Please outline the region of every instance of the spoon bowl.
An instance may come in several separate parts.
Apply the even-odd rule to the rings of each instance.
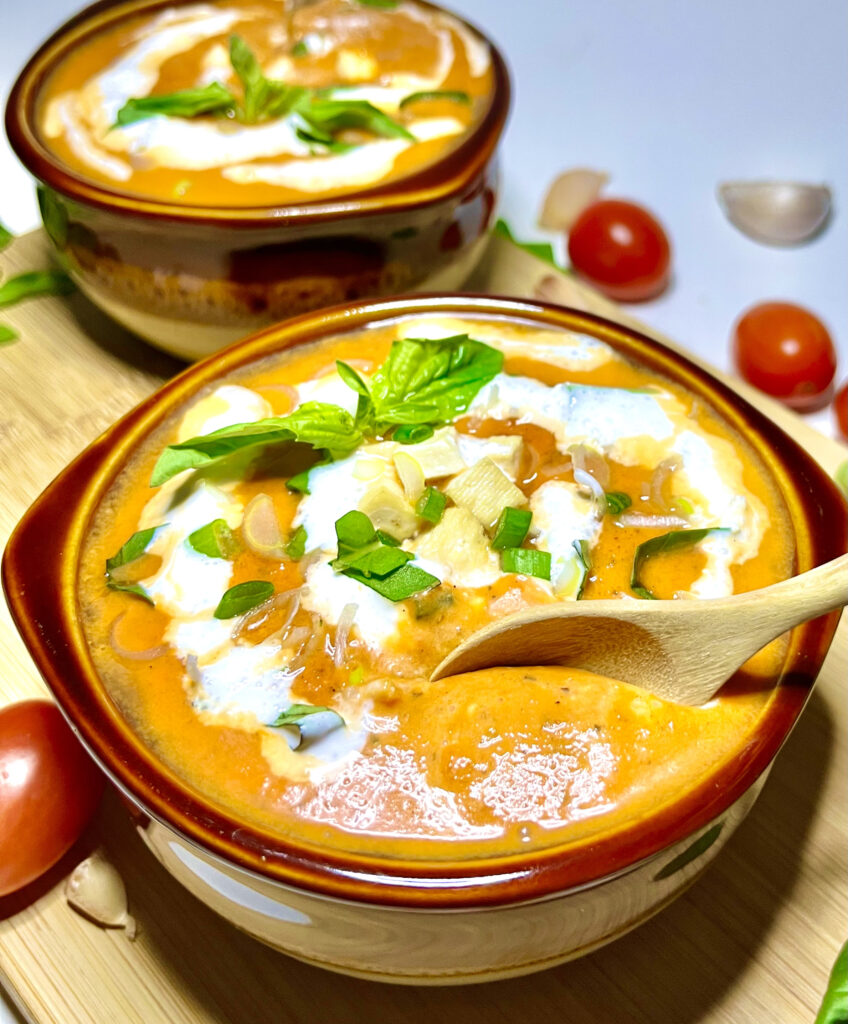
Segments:
[[[848,604],[848,553],[837,559],[772,586],[724,598],[701,600],[605,600],[560,603],[517,613],[475,632],[438,665],[431,679],[499,665],[564,664],[640,686],[659,697],[682,704],[699,705],[708,702],[737,669],[766,644],[794,626]]]

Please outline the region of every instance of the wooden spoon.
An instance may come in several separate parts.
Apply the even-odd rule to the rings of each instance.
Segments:
[[[639,686],[665,699],[688,705],[705,704],[740,666],[767,643],[794,626],[848,603],[848,553],[822,566],[765,588],[725,598],[701,600],[599,600],[559,603],[514,614],[475,632],[440,663],[431,679],[492,666],[558,664],[581,668]]]

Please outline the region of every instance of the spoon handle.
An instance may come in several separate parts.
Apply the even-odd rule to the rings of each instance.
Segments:
[[[731,599],[738,607],[740,614],[748,614],[754,607],[761,608],[764,614],[763,628],[767,622],[773,630],[772,639],[794,626],[848,604],[848,552],[836,559],[796,576],[750,594],[743,594]]]

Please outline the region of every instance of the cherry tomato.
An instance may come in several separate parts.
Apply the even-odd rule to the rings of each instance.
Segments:
[[[21,888],[51,868],[77,839],[95,810],[103,789],[103,777],[75,737],[54,704],[41,700],[30,700],[0,708],[0,897]]]
[[[838,428],[841,436],[844,441],[848,441],[848,382],[847,380],[837,392],[834,401],[834,407]]]
[[[620,200],[605,199],[593,203],[582,212],[572,227],[568,239],[568,250],[570,261],[575,270],[599,290],[616,301],[640,301],[656,296],[667,286],[670,269],[670,245],[664,229],[651,213],[637,204]]]
[[[749,383],[795,409],[808,410],[823,406],[828,399],[836,367],[836,353],[828,331],[816,316],[802,307],[787,302],[767,302],[751,307],[735,325],[733,337],[734,357],[740,374]]]

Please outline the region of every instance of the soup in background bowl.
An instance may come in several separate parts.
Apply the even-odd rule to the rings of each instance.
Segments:
[[[779,430],[707,374],[636,333],[587,315],[516,301],[467,297],[395,300],[324,311],[273,328],[186,372],[126,417],[78,459],[31,508],[6,550],[4,581],[16,621],[45,677],[96,759],[144,814],[141,834],[164,864],[199,897],[253,935],[308,962],[368,977],[410,982],[467,982],[528,972],[582,954],[630,929],[677,895],[703,870],[753,803],[769,764],[804,703],[831,638],[836,615],[803,626],[765,648],[703,708],[676,706],[620,682],[559,665],[491,669],[430,683],[428,674],[457,641],[482,624],[530,605],[595,598],[696,600],[760,587],[832,558],[844,548],[844,504],[825,474]],[[676,535],[661,555],[654,539]]]
[[[268,0],[217,0],[201,3],[134,0],[91,7],[67,23],[35,54],[18,79],[7,106],[7,133],[20,158],[37,179],[44,227],[62,260],[87,296],[131,330],[184,358],[198,358],[256,328],[305,310],[364,296],[460,287],[481,253],[497,190],[494,153],[508,109],[509,87],[504,62],[488,41],[458,17],[418,0],[376,5],[348,0],[297,5]]]

